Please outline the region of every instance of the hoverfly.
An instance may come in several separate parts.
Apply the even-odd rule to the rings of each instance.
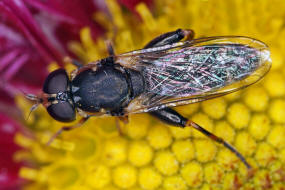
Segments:
[[[171,107],[198,102],[225,95],[242,89],[260,80],[269,71],[271,64],[269,47],[261,41],[247,37],[237,36],[223,36],[194,39],[194,31],[178,29],[161,35],[151,41],[142,49],[118,55],[115,55],[112,46],[108,45],[109,57],[84,65],[74,62],[78,68],[71,73],[70,78],[64,69],[59,69],[50,73],[44,82],[42,95],[38,96],[27,93],[26,97],[37,102],[31,109],[32,112],[39,104],[43,104],[52,118],[62,122],[69,122],[76,119],[76,111],[83,117],[77,125],[62,128],[51,138],[50,142],[63,131],[77,128],[92,116],[115,116],[125,120],[129,114],[148,112],[153,116],[170,125],[181,127],[192,127],[217,142],[222,144],[231,151],[250,169],[251,167],[242,155],[232,146],[221,138],[216,136],[197,124],[176,112]]]

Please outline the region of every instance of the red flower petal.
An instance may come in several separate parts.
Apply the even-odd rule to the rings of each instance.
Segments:
[[[12,97],[15,93],[19,93],[19,89],[33,93],[33,89],[40,89],[43,82],[47,74],[46,66],[52,61],[62,64],[62,58],[69,53],[66,45],[70,40],[79,40],[79,32],[82,27],[87,26],[91,27],[94,37],[102,33],[102,29],[92,20],[92,15],[97,9],[94,4],[90,1],[85,0],[84,2],[77,0],[69,1],[57,0],[53,0],[46,2],[41,1],[9,0],[4,0],[0,2],[1,21],[0,26],[0,74],[1,80],[6,82],[0,84],[0,88]]]
[[[16,132],[19,132],[22,127],[16,122],[14,120],[3,114],[0,114],[0,137],[1,135],[0,142],[0,189],[6,190],[9,189],[17,189],[23,182],[24,181],[20,179],[18,175],[19,168],[20,168],[22,164],[20,163],[15,163],[13,160],[13,155],[16,151],[20,149],[14,142],[14,134],[15,136]]]

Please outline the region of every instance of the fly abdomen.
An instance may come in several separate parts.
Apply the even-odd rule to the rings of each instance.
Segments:
[[[127,70],[129,77],[129,82],[131,90],[131,95],[130,99],[133,99],[139,95],[144,92],[145,84],[143,77],[140,72],[133,70],[129,69]]]

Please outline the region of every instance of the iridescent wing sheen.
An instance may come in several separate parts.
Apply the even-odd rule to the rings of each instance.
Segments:
[[[270,53],[268,47],[262,42],[251,38],[238,36],[229,36],[225,37],[213,37],[196,39],[191,41],[186,41],[168,45],[134,51],[116,56],[116,62],[125,67],[139,71],[142,75],[145,81],[145,89],[143,93],[129,104],[125,111],[127,114],[153,111],[167,107],[187,104],[201,101],[221,96],[238,90],[246,87],[260,80],[269,70],[271,66]]]

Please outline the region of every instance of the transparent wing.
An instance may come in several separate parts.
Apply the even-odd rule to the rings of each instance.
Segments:
[[[192,103],[224,95],[246,87],[260,80],[269,70],[271,66],[270,53],[268,48],[263,42],[247,37],[229,36],[227,37],[216,37],[202,38],[190,41],[181,42],[169,45],[135,51],[123,54],[116,57],[116,61],[123,66],[139,71],[143,76],[145,84],[145,89],[143,93],[129,104],[125,111],[128,113],[134,113],[154,111],[166,107],[174,106]]]

